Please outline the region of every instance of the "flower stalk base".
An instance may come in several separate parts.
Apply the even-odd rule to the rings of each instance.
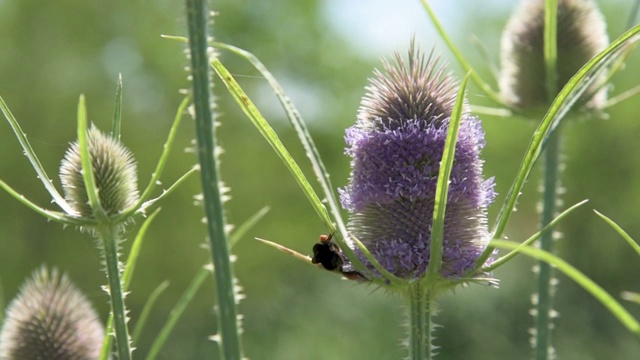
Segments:
[[[429,360],[435,357],[432,345],[433,335],[435,325],[432,321],[432,316],[436,313],[435,304],[435,293],[433,289],[428,287],[423,282],[417,282],[408,288],[407,294],[409,313],[409,334],[408,345],[409,355],[408,359],[413,360]]]

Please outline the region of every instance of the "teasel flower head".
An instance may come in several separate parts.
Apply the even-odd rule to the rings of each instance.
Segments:
[[[363,243],[380,264],[395,276],[407,279],[423,277],[429,266],[431,235],[436,188],[449,123],[456,100],[457,83],[432,57],[426,58],[411,45],[406,63],[398,53],[391,62],[384,62],[384,71],[375,71],[361,104],[356,123],[346,131],[346,152],[351,158],[352,169],[349,184],[340,191],[342,206],[351,213],[347,226],[349,233]],[[487,229],[487,207],[495,197],[493,179],[483,180],[482,175],[483,162],[479,156],[484,144],[484,134],[479,120],[465,112],[461,121],[451,177],[445,216],[441,275],[450,279],[473,276],[469,272],[491,238]],[[358,247],[351,246],[359,258],[375,277],[377,273]]]
[[[0,359],[12,360],[46,359],[51,360],[94,360],[99,358],[104,335],[104,330],[95,311],[85,297],[71,282],[66,275],[60,276],[55,269],[50,272],[44,267],[34,272],[33,277],[25,282],[18,296],[9,304],[0,337]]]
[[[136,203],[139,197],[137,186],[137,176],[136,165],[132,155],[128,149],[117,140],[108,135],[104,134],[94,126],[91,126],[87,134],[88,147],[95,181],[101,206],[108,215],[115,215],[132,206]],[[83,173],[79,144],[76,140],[68,149],[61,163],[60,172],[60,177],[66,200],[74,210],[84,217],[93,217],[93,210],[91,209],[82,173]]]
[[[509,105],[522,110],[533,110],[550,105],[549,97],[547,93],[544,53],[545,0],[523,0],[510,19],[502,36],[500,86],[502,97]],[[592,0],[558,0],[557,19],[557,93],[568,82],[573,75],[595,55],[606,48],[609,43],[604,18]],[[603,108],[607,99],[607,89],[603,84],[604,74],[590,85],[577,105],[590,110],[598,110]]]

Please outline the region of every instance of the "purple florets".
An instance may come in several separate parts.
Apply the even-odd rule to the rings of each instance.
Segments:
[[[455,98],[455,89],[452,79],[441,70],[435,71],[433,62],[427,61],[412,49],[409,55],[411,60],[408,68],[397,58],[395,65],[386,64],[387,75],[377,72],[378,79],[372,81],[364,100],[356,124],[346,131],[347,152],[352,158],[352,171],[349,185],[341,191],[342,206],[351,213],[348,225],[350,233],[364,243],[380,264],[396,276],[410,278],[421,276],[428,267],[430,251],[430,238],[435,195],[440,163]],[[461,123],[452,173],[445,219],[442,276],[457,277],[464,275],[484,249],[489,238],[487,229],[486,208],[494,200],[493,179],[483,180],[480,151],[484,145],[484,135],[478,118],[464,115]],[[391,103],[382,103],[382,99],[393,99]],[[362,261],[371,266],[357,250]],[[401,113],[403,118],[393,118]]]

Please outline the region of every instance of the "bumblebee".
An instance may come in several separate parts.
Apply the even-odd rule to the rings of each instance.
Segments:
[[[356,270],[355,266],[351,262],[333,239],[333,234],[328,235],[321,235],[318,243],[313,246],[313,256],[311,260],[313,264],[320,264],[325,270],[341,273],[347,280],[364,281],[369,281],[366,277]]]

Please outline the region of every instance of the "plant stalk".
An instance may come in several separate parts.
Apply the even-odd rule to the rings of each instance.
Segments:
[[[127,326],[126,310],[124,300],[124,294],[120,274],[120,266],[118,256],[118,239],[120,230],[117,225],[112,225],[102,225],[95,229],[103,248],[106,269],[109,289],[109,293],[111,300],[111,305],[117,350],[119,360],[131,360],[131,351],[128,331]]]
[[[208,50],[208,29],[209,13],[206,0],[187,0],[186,5],[194,107],[195,113],[197,150],[201,172],[202,187],[212,260],[215,270],[214,275],[218,300],[220,328],[220,344],[221,358],[228,360],[242,360],[242,354],[237,314],[229,247],[225,230],[225,218],[222,205],[218,164],[214,155],[215,143],[215,128],[212,123],[214,118],[212,109],[211,86],[209,71],[210,62]]]
[[[538,261],[538,296],[536,305],[535,360],[548,360],[551,348],[552,350],[551,337],[551,315],[553,304],[553,286],[552,282],[553,274],[553,268],[546,261]],[[558,131],[549,138],[544,155],[544,165],[542,204],[541,227],[544,227],[552,221],[556,213],[556,205],[558,201],[558,188],[560,185],[559,163],[560,151],[560,133]],[[539,248],[548,252],[554,253],[553,235],[554,231],[544,232],[539,241]]]
[[[408,290],[409,324],[409,339],[408,343],[409,351],[409,360],[432,360],[435,356],[432,350],[432,334],[434,330],[434,325],[432,322],[432,317],[435,313],[435,309],[434,292],[422,282],[418,281],[410,286]]]

